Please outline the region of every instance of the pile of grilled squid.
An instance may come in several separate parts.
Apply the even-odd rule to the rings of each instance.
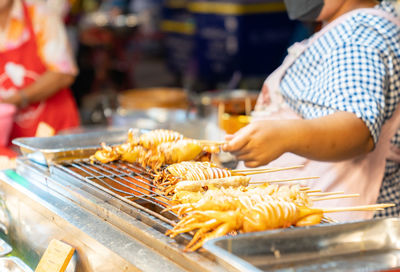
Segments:
[[[249,171],[247,170],[232,170],[220,167],[211,161],[212,155],[220,152],[220,144],[207,141],[203,141],[187,138],[178,132],[167,130],[154,130],[138,136],[131,130],[125,143],[112,147],[102,143],[102,148],[92,156],[90,160],[105,163],[119,160],[131,163],[138,163],[154,173],[154,183],[163,194],[171,196],[174,204],[164,210],[174,211],[181,219],[172,229],[167,231],[167,235],[174,237],[182,233],[193,233],[193,238],[185,247],[185,251],[194,251],[200,248],[207,240],[229,234],[233,234],[260,231],[293,226],[307,226],[321,223],[324,213],[355,210],[375,210],[393,206],[393,204],[380,204],[337,209],[321,209],[313,208],[313,202],[335,198],[354,197],[359,195],[348,195],[332,196],[343,192],[321,192],[297,185],[282,185],[282,182],[294,181],[309,178],[298,178],[276,181],[269,181],[255,183],[251,182],[251,175],[295,168],[293,167]]]

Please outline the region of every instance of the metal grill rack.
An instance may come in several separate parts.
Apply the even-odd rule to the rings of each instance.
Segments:
[[[151,172],[137,164],[133,163],[120,162],[120,161],[104,164],[103,164],[86,159],[82,160],[75,160],[53,165],[57,168],[67,173],[112,195],[128,203],[140,208],[144,211],[170,225],[171,226],[175,225],[178,218],[176,214],[170,211],[162,212],[166,207],[171,205],[172,200],[168,197],[159,192],[157,186],[153,185],[153,180]]]

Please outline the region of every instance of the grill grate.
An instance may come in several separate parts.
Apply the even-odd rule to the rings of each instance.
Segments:
[[[86,182],[109,192],[128,203],[133,202],[142,206],[145,211],[171,225],[174,225],[178,218],[174,212],[169,211],[165,212],[160,212],[165,208],[170,206],[172,202],[170,198],[162,194],[153,183],[153,180],[151,172],[137,164],[118,161],[110,163],[103,164],[85,159],[65,162],[57,166],[64,171],[73,175]]]
[[[174,226],[178,220],[178,216],[173,212],[169,211],[165,212],[160,212],[172,204],[172,200],[168,197],[159,192],[157,186],[153,185],[153,178],[151,172],[137,164],[118,161],[105,164],[97,162],[92,162],[88,159],[76,160],[65,162],[56,166],[66,173],[76,177],[80,180],[93,185],[142,210],[166,223],[171,226]],[[334,221],[326,217],[322,220],[321,224],[334,223]],[[292,225],[290,228],[294,228]]]

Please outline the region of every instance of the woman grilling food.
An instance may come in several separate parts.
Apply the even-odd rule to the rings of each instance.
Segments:
[[[320,176],[320,181],[308,184],[326,191],[344,191],[348,193],[359,193],[362,197],[345,200],[338,200],[334,203],[326,201],[327,206],[344,206],[391,202],[398,205],[375,213],[348,213],[337,219],[350,220],[386,216],[400,216],[400,129],[400,22],[393,3],[388,1],[356,0],[284,0],[290,19],[322,22],[323,28],[308,39],[294,45],[288,49],[288,55],[281,66],[266,79],[258,99],[253,120],[250,124],[232,135],[227,135],[224,150],[231,152],[248,167],[267,165],[303,164],[302,172]]]

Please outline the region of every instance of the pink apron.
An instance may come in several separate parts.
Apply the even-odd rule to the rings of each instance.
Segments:
[[[310,160],[287,152],[267,166],[282,167],[301,164],[305,166],[299,169],[268,174],[267,180],[294,177],[302,177],[319,176],[320,178],[315,181],[304,182],[307,186],[325,191],[343,191],[347,193],[359,193],[361,197],[314,202],[315,207],[333,207],[363,205],[376,203],[385,171],[386,159],[391,159],[400,163],[400,150],[391,145],[390,141],[400,126],[400,107],[398,106],[392,117],[383,125],[379,139],[373,151],[368,154],[340,162],[323,162]],[[389,13],[375,9],[357,9],[342,16],[323,28],[305,43],[297,43],[288,49],[288,55],[281,66],[267,78],[257,102],[256,109],[254,113],[254,120],[267,119],[297,119],[302,118],[287,105],[280,93],[280,82],[286,71],[303,52],[316,40],[325,33],[355,13],[364,12],[383,17],[400,26],[400,21]],[[374,212],[347,212],[328,214],[332,218],[341,221],[359,220],[372,218]],[[254,179],[265,180],[265,176],[260,175]]]

